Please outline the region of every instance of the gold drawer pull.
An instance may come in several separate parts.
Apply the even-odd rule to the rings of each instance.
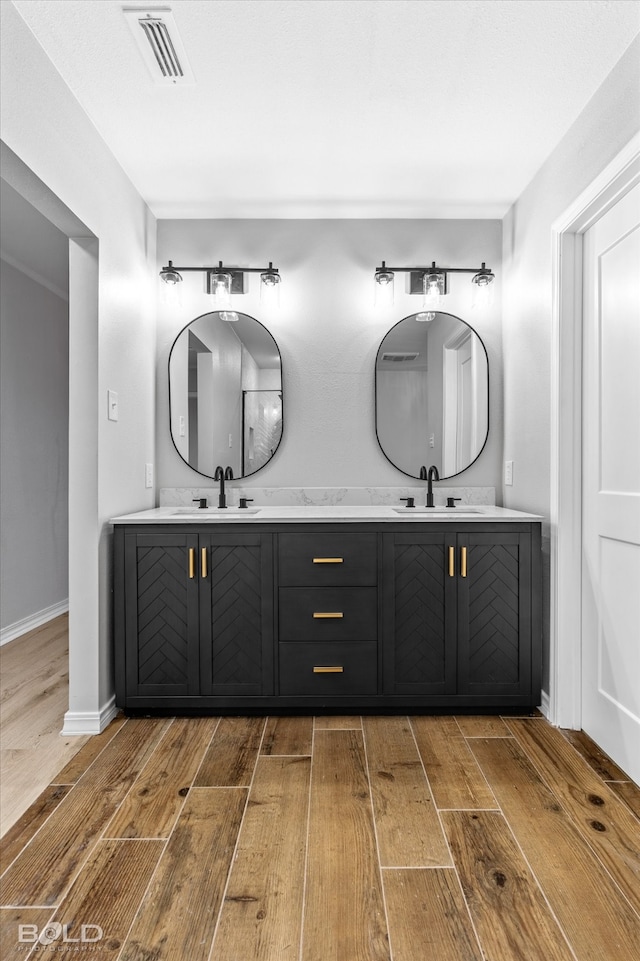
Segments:
[[[313,557],[313,564],[340,564],[344,562],[343,557]]]
[[[206,578],[208,573],[207,566],[207,548],[202,547],[201,552],[201,577]]]
[[[453,546],[448,547],[448,571],[449,577],[455,577],[455,550]]]
[[[344,616],[342,612],[313,612],[313,619],[340,619]]]
[[[188,553],[188,574],[190,579],[193,579],[195,576],[195,548],[189,548]]]
[[[343,673],[344,669],[342,666],[313,666],[313,673]]]
[[[467,547],[461,547],[461,577],[467,577]]]

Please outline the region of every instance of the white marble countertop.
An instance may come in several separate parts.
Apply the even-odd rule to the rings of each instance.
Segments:
[[[464,522],[537,521],[543,518],[539,515],[488,505],[474,505],[453,508],[437,507],[430,510],[418,504],[415,508],[370,505],[356,506],[343,505],[327,506],[263,506],[255,505],[247,509],[232,507],[221,509],[215,507],[203,509],[172,506],[161,507],[111,518],[111,523],[116,525],[133,524],[249,523],[360,522],[403,522],[419,521]]]

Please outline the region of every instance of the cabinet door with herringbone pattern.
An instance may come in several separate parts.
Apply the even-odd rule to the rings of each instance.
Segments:
[[[397,694],[440,694],[455,690],[456,647],[455,642],[455,597],[446,566],[447,547],[445,534],[397,535],[393,538],[393,594],[388,599],[392,606],[392,663],[387,665],[387,688]]]
[[[188,535],[128,535],[126,548],[128,557],[127,613],[129,638],[136,640],[127,650],[127,688],[134,696],[177,696],[198,694],[197,581],[189,576]]]
[[[269,574],[271,562],[271,535],[251,534],[215,534],[208,537],[202,536],[200,542],[209,553],[209,576],[200,582],[201,602],[202,675],[204,690],[212,695],[251,696],[273,693],[272,589]]]
[[[530,685],[531,670],[529,638],[530,634],[529,545],[526,541],[529,535],[511,534],[470,534],[458,536],[461,547],[467,546],[467,577],[459,580],[459,606],[458,615],[460,658],[460,693],[513,694],[526,693]]]

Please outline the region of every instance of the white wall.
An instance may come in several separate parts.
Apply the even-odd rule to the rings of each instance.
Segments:
[[[154,462],[155,412],[155,220],[11,3],[2,3],[1,139],[40,181],[35,189],[49,210],[56,210],[56,198],[97,240],[92,248],[73,243],[70,259],[71,390],[70,479],[71,536],[70,605],[70,708],[65,729],[91,729],[108,715],[113,689],[111,634],[111,569],[109,516],[154,505],[154,491],[144,489],[144,463]],[[116,423],[107,420],[107,387],[119,392],[120,420]],[[20,192],[20,175],[3,170],[4,177]],[[92,277],[98,247],[97,276]],[[74,610],[72,589],[79,601]],[[27,197],[38,208],[38,198]],[[87,284],[77,283],[81,274]]]
[[[0,612],[3,634],[11,640],[23,621],[28,624],[51,609],[63,610],[68,598],[67,553],[68,531],[68,303],[22,271],[1,260],[0,265],[0,360],[1,364],[0,433],[2,444],[0,460],[0,489],[2,528],[0,565],[1,587]],[[59,235],[66,249],[66,239]]]
[[[337,220],[158,221],[158,269],[170,260],[179,265],[215,264],[221,259],[228,265],[260,267],[272,261],[282,272],[281,309],[270,314],[260,307],[258,275],[249,275],[249,293],[236,298],[237,308],[261,321],[276,339],[283,359],[284,436],[275,456],[255,478],[263,487],[314,486],[391,486],[404,482],[405,475],[393,468],[376,441],[374,414],[374,363],[379,344],[391,326],[415,310],[418,298],[404,293],[404,276],[397,275],[395,306],[379,312],[373,305],[373,274],[382,259],[397,266],[436,262],[448,266],[479,266],[485,260],[497,274],[496,305],[484,315],[471,310],[471,275],[453,276],[446,310],[459,316],[476,328],[488,349],[490,367],[490,436],[486,447],[476,464],[446,486],[500,486],[503,411],[500,291],[501,271],[501,225],[500,221]],[[158,483],[160,487],[214,486],[182,463],[169,437],[167,362],[172,342],[184,325],[210,308],[202,275],[186,274],[180,289],[182,305],[176,309],[160,303],[158,326]]]
[[[513,487],[504,489],[505,506],[539,513],[548,518],[550,507],[550,429],[557,412],[550,410],[550,377],[552,297],[551,227],[554,222],[613,158],[640,128],[640,39],[636,39],[510,211],[504,221],[503,267],[505,276],[503,349],[504,353],[504,458],[514,460]],[[548,524],[545,524],[544,552],[545,630],[549,622]],[[543,687],[548,690],[548,640],[546,636]]]

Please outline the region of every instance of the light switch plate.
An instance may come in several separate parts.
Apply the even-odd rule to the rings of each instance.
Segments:
[[[118,393],[112,390],[108,390],[108,419],[114,421],[118,421]]]

